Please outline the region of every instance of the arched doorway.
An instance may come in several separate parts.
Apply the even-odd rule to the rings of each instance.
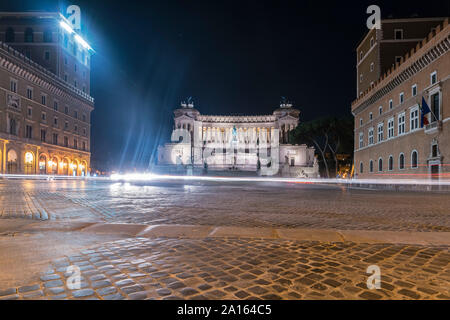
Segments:
[[[17,174],[18,172],[18,159],[17,154],[15,150],[12,149],[8,151],[7,156],[7,170],[8,174]]]
[[[58,158],[54,157],[48,162],[48,173],[53,175],[57,175],[58,173],[59,163]]]
[[[44,155],[40,155],[39,160],[39,174],[47,174],[47,157]]]
[[[62,164],[62,174],[68,176],[69,174],[69,161],[67,159],[63,159]]]
[[[83,161],[80,166],[81,172],[81,176],[87,176],[87,165],[86,161]]]
[[[78,161],[76,160],[71,163],[72,176],[78,176]]]
[[[35,169],[34,162],[35,164],[34,155],[32,152],[26,152],[24,156],[24,166],[25,174],[33,174],[35,173]]]

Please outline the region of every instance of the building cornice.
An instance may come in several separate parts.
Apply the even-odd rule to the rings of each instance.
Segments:
[[[93,110],[94,99],[92,97],[78,89],[68,84],[58,77],[46,69],[26,57],[22,54],[11,47],[1,42],[0,43],[0,67],[41,87],[56,95],[61,96],[69,100],[76,100],[75,102],[83,101]]]
[[[417,44],[416,48],[413,48],[410,53],[407,53],[400,64],[397,64],[387,71],[373,86],[368,89],[352,103],[351,109],[353,114],[360,112],[369,106],[373,104],[392,91],[397,87],[418,73],[442,56],[450,51],[450,27],[448,23],[448,18],[443,22],[443,28],[440,24],[436,29],[436,34],[435,36],[430,32],[429,36]]]

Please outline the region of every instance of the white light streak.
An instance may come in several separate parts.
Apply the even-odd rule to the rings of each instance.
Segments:
[[[192,176],[162,175],[147,173],[135,173],[131,174],[113,174],[110,178],[114,181],[135,182],[142,181],[169,180],[196,181],[211,181],[234,182],[269,182],[288,183],[311,184],[333,184],[360,185],[450,185],[450,180],[444,180],[436,181],[424,179],[322,179],[324,178],[316,179],[269,177],[236,177]]]

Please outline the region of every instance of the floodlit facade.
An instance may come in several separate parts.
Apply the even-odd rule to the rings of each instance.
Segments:
[[[0,172],[11,174],[42,174],[84,176],[89,174],[90,162],[90,137],[91,127],[90,120],[94,105],[94,100],[90,95],[90,60],[93,52],[89,45],[81,38],[78,31],[71,29],[67,20],[58,13],[33,13],[0,13]]]
[[[159,166],[180,167],[192,165],[196,168],[201,168],[216,171],[251,172],[264,172],[264,168],[272,168],[267,175],[278,175],[300,177],[318,177],[318,166],[314,154],[315,149],[304,145],[290,145],[289,134],[298,124],[300,111],[296,109],[290,103],[282,103],[278,109],[274,111],[272,115],[252,116],[221,116],[201,115],[199,111],[195,109],[192,103],[182,103],[180,108],[174,111],[174,130],[172,136],[172,142],[158,148],[158,162]]]
[[[439,18],[424,19],[407,19],[383,20],[381,30],[370,30],[357,49],[357,98],[352,104],[351,108],[355,119],[354,135],[355,157],[354,155],[355,176],[361,178],[402,178],[441,179],[450,177],[450,27],[447,19]],[[423,35],[423,39],[417,39]]]

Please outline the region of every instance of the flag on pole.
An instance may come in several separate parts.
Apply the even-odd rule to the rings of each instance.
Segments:
[[[428,114],[431,113],[431,110],[423,97],[422,98],[422,105],[420,106],[421,114],[421,128],[425,127],[424,126],[429,124],[428,118],[424,117]]]

